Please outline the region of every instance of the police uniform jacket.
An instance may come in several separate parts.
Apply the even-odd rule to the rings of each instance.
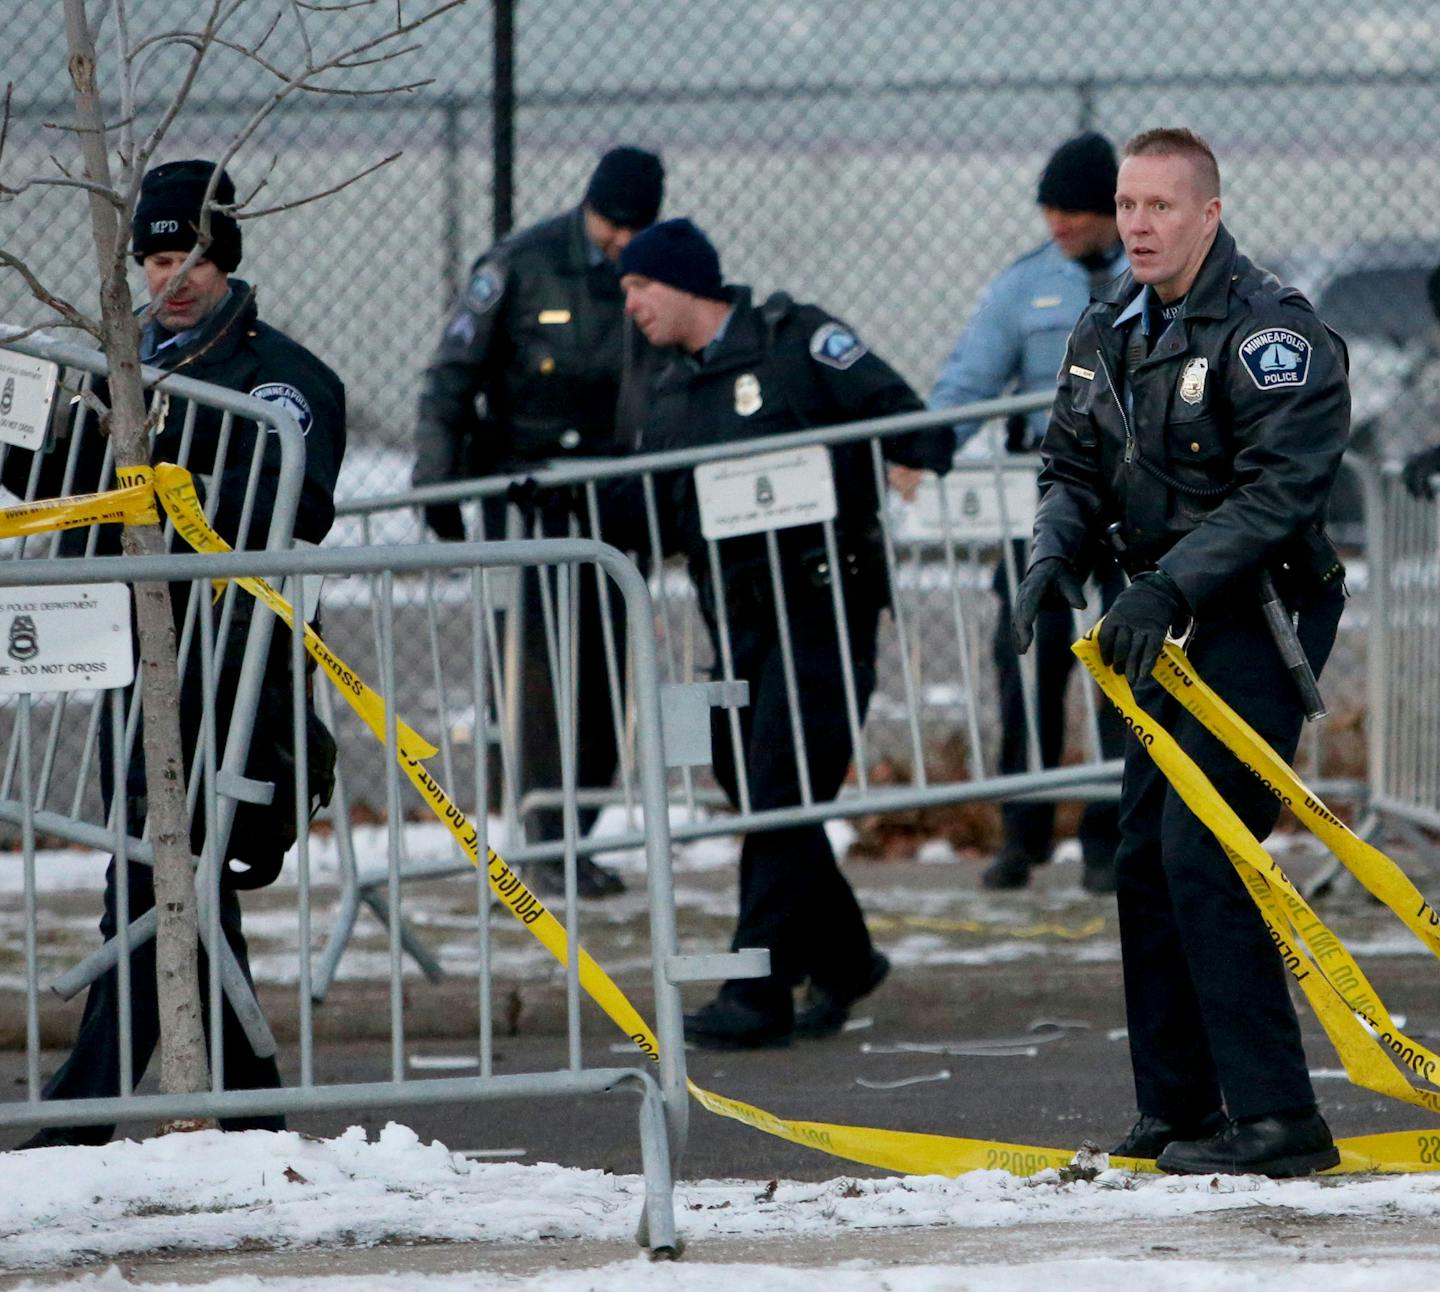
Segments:
[[[921,399],[890,365],[872,353],[848,326],[815,305],[797,304],[782,292],[756,307],[748,287],[729,287],[733,308],[722,335],[699,357],[677,350],[668,353],[649,390],[649,409],[641,445],[644,451],[666,451],[779,435],[798,430],[924,410]],[[836,528],[843,555],[850,568],[884,566],[878,538],[877,495],[869,443],[837,446],[831,453],[838,512]],[[658,483],[667,549],[684,551],[696,578],[705,581],[709,566],[692,471],[670,473]],[[887,438],[883,451],[889,461],[912,466],[947,471],[953,455],[951,431],[942,429]],[[798,562],[817,559],[825,541],[818,524],[784,529],[777,535],[788,573],[795,573]],[[766,561],[763,535],[746,535],[720,543],[725,575]]]
[[[278,404],[296,420],[305,437],[305,474],[296,518],[295,537],[316,544],[326,536],[335,518],[334,491],[346,443],[345,387],[338,376],[307,349],[259,319],[254,288],[232,276],[229,293],[208,319],[175,343],[161,347],[147,357],[146,347],[163,334],[151,323],[141,353],[148,365]],[[233,419],[223,467],[215,475],[223,413],[197,405],[188,463],[203,495],[218,489],[213,528],[234,547],[241,544],[239,529],[258,424],[245,419]],[[263,548],[278,486],[281,454],[278,437],[268,434],[244,547]],[[179,461],[189,400],[170,399],[150,455],[153,461]],[[104,444],[91,417],[70,492],[84,492],[99,488]],[[63,437],[44,462],[36,496],[51,497],[59,495],[69,446]],[[12,452],[5,464],[5,483],[17,492],[25,490],[30,457]],[[119,526],[104,526],[97,552],[110,555],[119,551]],[[74,532],[81,546],[62,550],[83,551],[84,530]],[[108,403],[108,392],[100,382],[96,393]]]
[[[1047,241],[1000,273],[983,292],[970,320],[936,379],[930,401],[932,408],[947,408],[994,398],[1012,390],[1020,394],[1053,389],[1070,332],[1092,297],[1092,280],[1113,278],[1127,266],[1121,251],[1094,275],[1087,267],[1065,256],[1053,239]],[[1038,447],[1049,415],[1042,409],[1027,415],[1028,449]],[[964,445],[981,427],[981,421],[956,423],[957,448]]]
[[[412,479],[417,486],[480,476],[528,463],[571,454],[604,455],[615,451],[616,415],[625,347],[644,347],[623,315],[623,300],[614,266],[599,256],[585,234],[582,209],[578,208],[508,237],[475,263],[468,285],[449,320],[423,381],[417,428],[417,460]],[[484,416],[476,412],[476,396],[484,396]]]
[[[1041,497],[1035,528],[1034,560],[1058,555],[1083,568],[1114,522],[1132,563],[1155,563],[1173,579],[1197,614],[1238,578],[1269,567],[1282,591],[1333,578],[1341,571],[1320,531],[1329,494],[1349,435],[1350,401],[1343,341],[1324,326],[1304,296],[1242,256],[1223,224],[1182,307],[1146,356],[1140,343],[1149,288],[1141,289],[1128,271],[1100,293],[1071,335],[1042,452]]]

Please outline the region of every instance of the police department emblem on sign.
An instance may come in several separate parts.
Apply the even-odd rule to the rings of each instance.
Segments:
[[[735,385],[735,412],[742,417],[751,416],[761,408],[763,400],[760,384],[757,377],[752,373],[746,373],[737,377]]]
[[[818,361],[839,370],[846,370],[867,353],[867,348],[851,330],[843,324],[831,321],[821,326],[812,336],[809,347],[811,355]]]
[[[1306,381],[1312,346],[1305,337],[1289,329],[1267,329],[1252,334],[1240,343],[1239,355],[1259,390],[1269,390],[1303,386]]]
[[[1208,369],[1208,360],[1203,357],[1196,357],[1189,360],[1183,369],[1179,389],[1180,398],[1187,404],[1198,405],[1203,399],[1205,382]]]
[[[36,627],[32,615],[15,615],[10,627],[8,653],[11,658],[21,662],[26,662],[34,658],[39,652],[39,648]]]
[[[308,402],[302,393],[293,386],[285,383],[267,383],[252,390],[249,394],[253,397],[280,405],[294,420],[299,426],[302,432],[307,434],[313,421],[313,416]]]

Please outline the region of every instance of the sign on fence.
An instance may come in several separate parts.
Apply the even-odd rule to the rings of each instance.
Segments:
[[[6,443],[33,450],[43,446],[58,379],[59,366],[51,361],[31,357],[0,349],[0,443]]]
[[[130,622],[130,588],[124,583],[67,585],[0,589],[0,694],[106,689],[127,686],[134,679],[134,658]]]
[[[702,534],[708,541],[832,520],[837,511],[829,451],[822,444],[697,465],[693,471],[701,515]]]
[[[997,544],[1007,537],[1028,539],[1032,533],[1037,505],[1036,475],[1032,472],[1009,469],[1003,471],[1004,509],[1002,514],[1000,490],[996,486],[996,473],[989,470],[955,471],[942,479],[926,478],[912,503],[899,509],[898,538],[914,542],[938,542],[947,539],[958,543]],[[945,490],[945,511],[941,506],[941,487]],[[948,511],[948,528],[943,524]]]

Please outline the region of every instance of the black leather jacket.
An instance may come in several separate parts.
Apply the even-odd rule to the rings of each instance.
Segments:
[[[749,287],[727,288],[734,307],[722,335],[700,359],[676,349],[662,352],[662,365],[649,386],[648,409],[640,446],[644,452],[674,450],[756,438],[922,410],[924,402],[889,364],[866,348],[848,327],[817,306],[798,303],[778,292],[763,305],[754,305]],[[880,504],[869,443],[860,442],[831,449],[838,517],[835,525],[846,565],[884,579],[877,510]],[[704,585],[710,571],[692,470],[665,473],[656,479],[663,544],[667,552],[684,552],[695,578]],[[953,435],[949,427],[889,437],[882,445],[886,461],[947,472],[953,457]],[[623,547],[644,549],[643,504],[631,481],[606,489],[603,537]],[[779,531],[779,546],[788,574],[802,575],[802,565],[824,551],[820,526],[804,525]],[[741,570],[765,567],[765,539],[757,534],[723,539],[720,554],[727,579]]]
[[[412,481],[418,486],[477,477],[535,462],[577,454],[607,455],[630,446],[616,443],[617,408],[627,347],[649,349],[623,316],[623,299],[613,264],[596,260],[584,231],[582,211],[578,208],[510,236],[477,260],[424,377],[416,431],[417,458]],[[476,412],[476,396],[484,396],[484,417]]]
[[[1349,435],[1350,403],[1344,342],[1324,325],[1304,297],[1240,254],[1223,224],[1178,317],[1169,324],[1146,358],[1135,347],[1140,317],[1126,317],[1140,290],[1128,271],[1106,287],[1081,317],[1070,339],[1045,440],[1033,559],[1059,555],[1083,570],[1115,522],[1134,564],[1154,563],[1171,576],[1195,612],[1262,567],[1272,569],[1283,590],[1336,579],[1342,571],[1321,533],[1326,505]]]

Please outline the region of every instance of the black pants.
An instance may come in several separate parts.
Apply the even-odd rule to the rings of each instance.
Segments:
[[[1031,653],[1035,659],[1036,714],[1042,766],[1059,767],[1065,747],[1065,693],[1075,658],[1070,648],[1075,636],[1072,613],[1067,604],[1043,606],[1036,619]],[[1028,737],[1020,661],[1014,650],[1010,627],[1012,603],[1003,559],[997,568],[992,585],[1001,603],[991,648],[1000,690],[1001,747],[999,768],[1003,775],[1028,771]],[[1011,802],[1001,804],[1005,850],[1034,864],[1048,860],[1054,831],[1055,806],[1053,802]],[[1085,805],[1078,832],[1085,861],[1106,864],[1113,858],[1118,840],[1118,804],[1098,801]],[[1120,758],[1124,748],[1124,728],[1113,708],[1102,701],[1097,713],[1101,749],[1106,758]],[[1107,611],[1124,585],[1123,574],[1111,563],[1096,573],[1103,608]],[[1023,545],[1016,544],[1016,576],[1024,571]]]
[[[1216,839],[1175,793],[1142,746],[1130,739],[1126,749],[1117,864],[1118,899],[1130,1044],[1139,1111],[1175,1122],[1192,1121],[1224,1106],[1232,1118],[1261,1116],[1315,1104],[1286,973],[1256,906]],[[1188,652],[1198,674],[1287,761],[1293,759],[1304,717],[1297,692],[1261,616],[1257,598],[1237,598],[1233,606],[1202,619]],[[1266,838],[1278,817],[1279,803],[1250,772],[1154,681],[1146,679],[1136,698],[1178,741],[1258,839]],[[1302,610],[1296,630],[1317,676],[1332,647],[1344,598],[1338,589]]]
[[[120,1095],[119,971],[112,967],[89,988],[77,1040],[68,1058],[44,1088],[42,1098],[60,1100],[111,1097]],[[153,938],[133,950],[130,960],[133,1075],[138,1084],[160,1037],[155,973],[156,945]],[[224,1088],[229,1089],[275,1089],[282,1084],[275,1059],[256,1056],[227,998],[223,1006]],[[252,981],[237,895],[222,886],[220,924],[248,982]],[[130,919],[136,918],[155,905],[150,867],[129,863]],[[108,939],[117,932],[114,859],[108,868],[101,932]],[[222,1129],[285,1129],[283,1115],[221,1118]],[[113,1135],[113,1124],[75,1128],[67,1133],[77,1142],[103,1144]],[[208,1047],[207,957],[200,951],[199,971]]]
[[[118,1096],[120,1092],[119,981],[114,967],[90,985],[77,1039],[69,1057],[44,1088],[42,1098],[59,1100]],[[153,937],[133,950],[130,960],[133,1078],[138,1085],[159,1039],[155,941]],[[223,1007],[224,1088],[229,1089],[274,1089],[282,1084],[275,1059],[256,1056],[227,998]],[[271,656],[273,675],[266,684],[274,693],[260,711],[281,715],[281,727],[270,729],[259,716],[252,735],[252,750],[284,741],[290,748],[288,663],[283,659],[288,637],[276,645]],[[192,661],[182,680],[180,715],[183,754],[187,775],[193,761],[205,700],[199,671]],[[237,894],[222,882],[219,923],[245,977],[253,985]],[[126,774],[130,833],[138,835],[143,830],[146,808],[142,731],[138,732]],[[224,748],[238,676],[226,668],[218,676],[214,698],[218,748]],[[128,868],[131,921],[154,906],[152,869],[132,862]],[[100,931],[107,940],[117,932],[115,862],[109,863]],[[224,1129],[284,1129],[284,1118],[278,1115],[221,1119]],[[76,1128],[70,1136],[80,1142],[104,1144],[114,1132],[114,1125]],[[100,758],[103,797],[107,818],[114,789],[110,757]],[[207,956],[199,951],[199,974],[208,1048]],[[108,753],[112,742],[109,704],[102,710],[98,748]],[[204,842],[203,799],[191,833],[191,846],[198,856]],[[266,814],[250,813],[248,829],[252,836],[262,835]],[[264,850],[265,839],[252,837],[248,845]],[[288,839],[294,833],[277,822],[277,827]]]
[[[740,911],[731,949],[762,947],[770,949],[772,971],[769,979],[727,982],[724,990],[766,1009],[789,1010],[791,988],[807,979],[841,996],[851,995],[870,967],[871,939],[853,890],[841,872],[822,823],[746,834],[740,857]],[[750,704],[739,711],[741,739],[752,809],[758,811],[797,805],[802,800],[779,637],[767,597],[732,604],[729,624],[736,677],[750,682]],[[843,784],[853,752],[830,590],[826,587],[786,590],[811,795],[816,803],[833,799]],[[858,719],[862,724],[874,686],[879,603],[859,589],[846,591]],[[727,711],[717,710],[711,715],[715,774],[732,802],[738,805],[738,781]]]
[[[571,566],[571,607],[578,607],[577,687],[575,703],[577,788],[604,788],[612,786],[619,760],[604,642],[600,595],[593,565]],[[561,787],[561,730],[552,674],[539,569],[520,570],[520,601],[523,627],[521,746],[518,793]],[[604,575],[614,636],[617,679],[623,686],[625,667],[625,617],[623,599]],[[537,809],[531,816],[530,842],[557,840],[563,837],[563,810],[556,807]],[[486,538],[501,539],[505,533],[505,500],[491,499],[484,504]],[[598,815],[598,809],[586,808],[578,813],[578,834],[586,834]],[[562,517],[545,521],[546,536],[568,537],[568,529]],[[568,650],[568,638],[557,617],[553,621],[557,651]],[[554,571],[544,571],[550,587],[552,613],[559,616]],[[578,606],[574,598],[578,581]]]

